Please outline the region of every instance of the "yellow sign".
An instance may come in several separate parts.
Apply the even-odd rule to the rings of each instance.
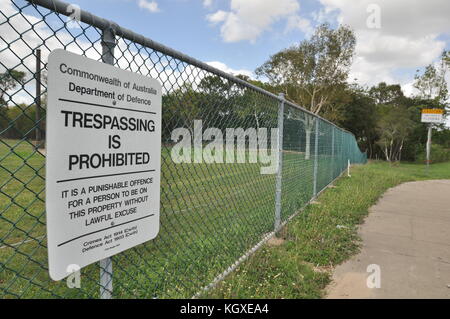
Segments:
[[[444,112],[444,110],[442,109],[423,109],[422,112],[422,114],[441,114],[441,116]]]
[[[422,111],[422,115],[421,122],[426,123],[436,123],[438,124],[443,122],[443,116],[444,110],[442,109],[423,109]]]

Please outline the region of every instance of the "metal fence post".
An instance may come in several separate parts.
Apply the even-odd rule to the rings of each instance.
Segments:
[[[426,152],[426,156],[427,174],[430,165],[431,155],[432,134],[432,124],[429,124],[427,134]]]
[[[342,151],[341,153],[342,157],[341,172],[345,171],[345,170],[347,167],[347,159],[345,151],[346,150],[345,145],[345,134],[342,133],[341,136],[341,145]]]
[[[332,144],[331,161],[331,170],[332,174],[331,179],[332,181],[335,177],[335,171],[334,166],[335,158],[334,160],[335,152],[335,130],[333,126],[332,129],[332,139],[331,144]]]
[[[275,218],[274,229],[276,232],[281,223],[281,207],[282,185],[282,161],[283,153],[282,155],[283,145],[283,137],[284,115],[284,111],[285,97],[283,92],[279,94],[280,99],[278,113],[278,164],[276,182],[275,208]]]
[[[35,110],[35,121],[36,125],[35,136],[35,148],[38,149],[41,145],[40,146],[41,140],[41,85],[41,49],[39,48],[37,49],[36,50],[36,69],[35,73],[36,87]]]
[[[112,258],[105,258],[99,262],[100,266],[100,299],[112,299],[113,283],[113,279]],[[116,40],[114,30],[111,28],[107,28],[102,31],[102,60],[104,63],[114,65],[114,48],[116,45]]]
[[[350,170],[351,163],[349,158],[348,160],[347,171],[347,176],[350,177],[351,177]]]
[[[318,152],[319,132],[319,122],[318,118],[315,118],[315,146],[314,165],[314,172],[313,176],[314,176],[313,196],[314,198],[317,194],[317,189],[318,161]]]

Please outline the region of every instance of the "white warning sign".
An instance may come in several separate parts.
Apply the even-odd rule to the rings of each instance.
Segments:
[[[443,123],[444,117],[443,119],[444,110],[442,109],[423,109],[422,112],[421,122],[426,123],[436,123],[438,124]]]
[[[48,64],[48,84],[46,172],[46,199],[49,271],[52,279],[59,280],[69,275],[74,270],[111,256],[156,237],[159,230],[161,145],[161,106],[162,100],[161,85],[157,80],[127,71],[62,50],[55,50],[50,54]]]

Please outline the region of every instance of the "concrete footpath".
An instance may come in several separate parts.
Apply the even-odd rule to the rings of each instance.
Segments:
[[[363,240],[361,252],[343,264],[337,267],[333,275],[333,283],[327,288],[328,298],[450,298],[450,180],[437,180],[405,183],[386,192],[376,205],[371,208],[369,215],[360,227],[359,233]],[[369,286],[375,287],[380,283],[380,288],[369,288],[367,282],[369,278]]]

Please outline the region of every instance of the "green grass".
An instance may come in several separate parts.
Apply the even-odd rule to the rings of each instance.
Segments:
[[[260,164],[176,164],[171,161],[169,148],[162,148],[161,196],[161,231],[156,239],[115,256],[113,260],[114,276],[114,297],[165,298],[191,297],[231,265],[244,253],[259,242],[265,235],[273,230],[274,220],[275,175],[260,175]],[[35,151],[31,143],[24,141],[0,139],[0,298],[49,298],[60,297],[75,298],[98,297],[99,265],[91,265],[82,270],[82,289],[68,289],[64,281],[54,282],[48,277],[45,220],[45,156]],[[283,156],[283,184],[282,219],[284,220],[308,202],[312,195],[313,159],[305,160],[303,153],[287,152]],[[318,157],[318,188],[323,187],[345,167],[345,161],[331,167],[329,154]]]
[[[450,179],[450,163],[431,164],[430,171],[426,170],[424,165],[410,164],[390,165],[384,162],[372,162],[368,165],[352,167],[351,178],[343,177],[336,182],[336,188],[330,188],[323,192],[318,199],[319,204],[309,206],[280,232],[279,236],[286,240],[280,246],[270,246],[266,245],[204,297],[217,298],[318,298],[323,297],[324,289],[330,281],[331,269],[359,251],[360,240],[357,234],[357,227],[368,214],[368,210],[386,190],[403,182],[432,179]]]

